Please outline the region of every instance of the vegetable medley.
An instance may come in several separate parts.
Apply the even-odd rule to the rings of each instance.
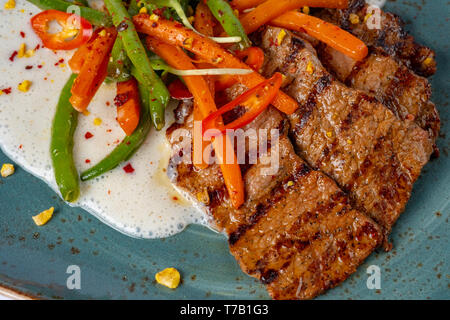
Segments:
[[[203,139],[207,129],[214,129],[226,142],[218,144],[212,136],[212,144],[219,163],[231,202],[237,209],[244,201],[244,186],[239,165],[236,160],[229,164],[223,161],[227,152],[235,153],[225,132],[243,127],[252,121],[271,104],[286,114],[292,114],[298,107],[294,100],[280,90],[284,77],[278,73],[266,80],[259,72],[264,62],[264,54],[260,48],[253,46],[247,35],[266,24],[285,28],[279,33],[278,46],[285,34],[285,29],[297,32],[304,32],[356,60],[361,60],[369,53],[364,43],[340,28],[309,15],[310,7],[346,8],[348,0],[128,0],[104,0],[104,12],[91,8],[86,0],[65,1],[61,0],[27,0],[45,11],[31,18],[32,27],[46,48],[53,50],[76,50],[69,62],[72,74],[61,93],[52,127],[51,153],[56,181],[64,200],[72,202],[79,197],[79,176],[73,161],[73,137],[77,124],[78,112],[85,112],[103,82],[116,83],[117,93],[114,101],[117,108],[117,122],[126,134],[122,142],[101,161],[80,175],[82,182],[97,177],[128,160],[141,145],[152,128],[160,131],[165,125],[165,109],[170,99],[194,99],[194,120],[202,121],[203,134],[193,134],[194,142],[206,147]],[[239,82],[250,89],[224,106],[216,106],[215,94]],[[239,118],[225,125],[221,115],[238,107],[244,109]],[[60,27],[57,32],[50,32],[50,25],[56,22]],[[200,170],[208,165],[203,160],[195,164]]]

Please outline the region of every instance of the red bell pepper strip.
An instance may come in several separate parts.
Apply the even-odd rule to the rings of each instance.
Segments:
[[[140,117],[141,106],[140,105],[140,100],[137,82],[133,77],[130,80],[117,83],[117,94],[114,100],[115,104],[117,108],[117,120],[120,126],[128,137],[132,134],[138,125]]]
[[[89,51],[76,79],[71,90],[72,95],[69,100],[75,109],[80,112],[86,110],[90,102],[106,77],[107,73],[107,66],[112,48],[117,35],[117,31],[113,26],[100,31],[92,42],[92,45],[88,46]]]
[[[85,19],[76,15],[55,10],[46,10],[36,15],[31,18],[31,24],[35,32],[40,38],[42,41],[44,46],[52,50],[71,50],[79,47],[88,41],[91,37],[93,33],[93,26]],[[60,32],[52,33],[49,32],[50,24],[52,21],[56,21],[62,29]]]
[[[189,99],[193,97],[192,93],[190,92],[180,79],[176,79],[170,83],[168,87],[169,92],[172,98],[179,100],[185,99]]]
[[[218,129],[221,134],[225,134],[227,130],[235,130],[248,124],[266,109],[273,100],[278,92],[282,83],[282,75],[279,73],[275,73],[271,78],[259,84],[252,89],[248,90],[238,97],[216,111],[212,113],[203,120],[202,126],[204,135],[210,137],[215,135],[207,131],[209,129]],[[246,107],[246,112],[241,117],[225,125],[216,121],[220,117],[225,113],[232,110],[237,107]]]

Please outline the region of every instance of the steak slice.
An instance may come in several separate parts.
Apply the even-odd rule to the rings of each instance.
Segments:
[[[412,36],[405,31],[403,21],[397,15],[380,10],[380,28],[373,28],[365,22],[367,14],[371,13],[368,4],[363,0],[349,0],[349,7],[343,10],[339,9],[326,9],[320,10],[319,17],[329,22],[333,23],[350,32],[362,40],[370,47],[375,47],[382,50],[389,55],[401,61],[418,74],[427,77],[433,75],[436,71],[436,63],[434,51],[427,47],[417,44]],[[353,24],[350,19],[350,14],[356,14],[359,18],[359,23]]]
[[[308,162],[311,167],[319,169],[334,179],[342,189],[348,193],[355,206],[367,213],[384,228],[387,235],[403,210],[410,196],[413,185],[433,150],[431,141],[427,133],[411,121],[401,121],[388,109],[375,99],[360,91],[349,88],[333,78],[323,67],[310,44],[288,32],[280,44],[275,46],[280,28],[266,27],[253,35],[253,39],[265,52],[266,57],[263,69],[264,76],[268,76],[278,71],[286,76],[286,81],[282,90],[299,102],[300,108],[289,117],[291,125],[290,134],[299,155]]]
[[[374,50],[368,55],[365,60],[358,62],[341,53],[330,47],[321,44],[316,47],[322,62],[337,78],[348,86],[362,91],[375,98],[387,107],[401,120],[412,120],[423,129],[427,131],[434,142],[438,136],[440,128],[440,120],[438,112],[434,104],[431,100],[431,88],[427,79],[417,75],[404,65],[382,51]]]
[[[259,133],[261,129],[277,128],[281,130],[278,144],[274,143],[273,135],[269,135],[269,149],[267,154],[260,153],[256,164],[242,166],[246,195],[245,202],[239,209],[235,209],[230,203],[219,166],[214,164],[205,169],[197,170],[190,163],[179,162],[181,145],[188,150],[191,146],[188,139],[180,139],[176,129],[183,128],[190,132],[192,125],[192,116],[182,119],[166,132],[173,149],[173,156],[170,161],[168,173],[174,184],[194,200],[205,212],[215,229],[227,235],[231,253],[235,256],[243,271],[265,284],[271,296],[275,299],[310,299],[345,280],[382,241],[383,236],[380,227],[369,218],[352,208],[347,197],[334,181],[319,171],[313,170],[297,156],[290,141],[287,136],[288,122],[275,108],[270,107],[249,124],[246,129],[254,129]],[[262,171],[268,167],[261,158],[269,156],[277,150],[279,154],[279,166],[276,173],[268,174]],[[175,115],[187,115],[190,108],[189,102],[183,102]],[[231,95],[239,94],[243,88],[235,89]]]

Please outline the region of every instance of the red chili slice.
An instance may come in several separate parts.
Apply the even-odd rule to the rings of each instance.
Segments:
[[[238,97],[205,118],[202,123],[203,132],[204,136],[214,136],[218,135],[207,131],[209,129],[218,129],[221,134],[225,134],[227,129],[235,130],[246,125],[252,121],[262,112],[268,107],[279,91],[282,81],[282,75],[279,73],[275,73],[271,78],[248,90]],[[243,107],[247,111],[237,119],[225,125],[219,125],[215,122],[220,116],[227,112],[232,110],[237,107]]]
[[[31,24],[35,32],[41,39],[45,47],[54,50],[71,50],[79,47],[89,40],[93,33],[93,26],[85,19],[76,15],[56,10],[46,10],[36,15],[31,18]],[[62,30],[56,33],[50,33],[49,29],[51,21],[56,21],[61,26]]]

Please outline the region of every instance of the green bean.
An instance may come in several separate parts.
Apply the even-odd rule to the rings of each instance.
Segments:
[[[241,37],[241,41],[239,42],[239,46],[241,50],[247,48],[251,46],[251,42],[248,37],[242,25],[230,6],[225,0],[207,0],[206,3],[214,16],[219,22],[222,26],[226,33],[230,36],[237,36]]]
[[[66,1],[60,0],[26,0],[43,10],[47,10],[52,9],[67,12],[68,8],[74,6],[79,8],[81,17],[83,17],[94,25],[107,27],[112,26],[112,22],[110,17],[105,13],[88,7],[80,6],[76,6],[72,3]]]
[[[73,202],[79,197],[79,181],[73,158],[73,147],[74,143],[73,136],[77,126],[78,118],[78,112],[74,109],[69,101],[71,94],[70,90],[77,75],[72,74],[61,92],[53,121],[51,135],[51,144],[50,149],[56,183],[62,196],[65,201]]]
[[[107,82],[121,82],[129,80],[131,77],[130,71],[131,63],[123,46],[122,40],[118,37],[117,37],[114,44],[111,54],[110,60],[107,69],[108,75],[106,79]]]
[[[72,2],[72,3],[81,5],[87,7],[89,7],[89,4],[87,0],[71,0],[68,2]]]
[[[152,68],[144,47],[141,41],[129,14],[120,0],[105,0],[105,5],[112,16],[114,25],[117,27],[121,39],[128,56],[134,65],[139,71],[142,77],[142,82],[146,87],[151,88],[153,99],[155,99],[154,104],[158,106],[155,108],[155,114],[152,114],[152,120],[157,130],[161,130],[164,126],[164,112],[170,97],[168,90],[162,81]]]
[[[81,173],[81,180],[86,181],[101,175],[117,167],[121,163],[130,159],[132,155],[136,152],[145,140],[152,126],[149,111],[149,106],[151,102],[150,96],[150,89],[138,83],[141,102],[141,112],[139,124],[133,133],[129,136],[125,137],[122,141],[113,151],[97,164],[91,168]]]

